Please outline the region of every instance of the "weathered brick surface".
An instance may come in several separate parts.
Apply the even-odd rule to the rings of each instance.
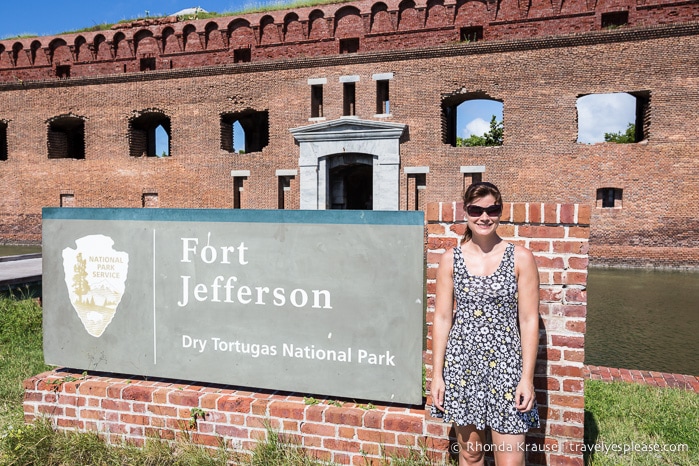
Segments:
[[[602,30],[601,16],[608,11],[629,10],[629,25],[642,27],[651,25],[695,21],[696,11],[693,4],[664,0],[649,6],[627,0],[617,1],[613,5],[572,2],[563,6],[538,2],[520,8],[514,0],[508,0],[493,8],[483,3],[439,2],[413,2],[362,0],[348,5],[340,3],[295,9],[292,14],[286,10],[198,20],[191,18],[164,18],[143,20],[117,25],[110,30],[67,34],[34,38],[8,39],[0,42],[0,79],[10,82],[43,79],[59,79],[61,68],[70,67],[69,78],[138,71],[144,70],[142,59],[154,59],[154,70],[191,68],[235,62],[235,50],[249,48],[251,62],[324,55],[339,54],[341,38],[358,38],[360,52],[396,50],[451,43],[459,40],[461,27],[483,26],[482,41],[527,39]]]
[[[584,411],[583,375],[585,316],[586,310],[587,234],[579,234],[571,239],[570,231],[589,232],[588,217],[576,215],[580,206],[571,204],[513,203],[510,209],[505,209],[498,232],[506,240],[532,248],[542,277],[540,286],[541,314],[540,346],[535,371],[535,386],[543,420],[541,431],[531,431],[527,440],[533,444],[550,445],[545,455],[533,449],[528,454],[528,464],[574,464],[582,464],[582,455],[565,451],[567,443],[583,441]],[[449,244],[432,237],[428,244],[428,270],[438,267],[439,254],[447,248],[429,250],[430,245]],[[458,238],[453,232],[451,222],[437,220],[433,222],[444,226],[444,238]],[[450,211],[463,209],[459,202],[438,204]],[[428,339],[431,339],[431,315],[435,308],[431,300],[428,309]],[[571,248],[551,247],[557,243],[575,244]],[[433,275],[428,274],[428,285],[434,282]],[[431,366],[428,366],[428,377],[431,378]],[[433,288],[428,287],[428,293],[434,293]],[[456,223],[464,223],[463,219],[457,219]],[[445,218],[435,214],[432,218]],[[564,421],[561,412],[567,413]],[[571,273],[571,263],[576,266]]]
[[[630,0],[610,2],[500,2],[497,8],[478,2],[412,2],[362,0],[355,2],[203,20],[142,21],[112,30],[0,41],[0,131],[6,132],[6,161],[0,157],[0,243],[37,243],[41,240],[40,215],[43,206],[123,207],[231,208],[238,201],[243,208],[277,208],[280,195],[276,170],[298,170],[299,150],[288,129],[310,124],[310,78],[325,78],[323,113],[328,122],[343,115],[341,76],[358,75],[356,111],[361,119],[377,119],[375,73],[394,73],[390,83],[390,115],[380,120],[406,124],[410,135],[400,142],[401,167],[429,167],[420,196],[423,204],[458,198],[464,184],[461,166],[485,166],[484,178],[501,186],[506,200],[514,202],[505,215],[543,217],[543,228],[562,220],[588,221],[592,265],[695,266],[699,261],[696,210],[699,200],[698,135],[694,129],[699,109],[699,94],[696,89],[693,51],[699,47],[698,3],[660,0],[650,5]],[[644,92],[650,95],[650,130],[643,144],[577,144],[576,101],[580,95],[611,92]],[[504,103],[504,144],[500,147],[453,147],[442,142],[442,99],[464,93],[485,94]],[[269,113],[269,144],[260,151],[235,155],[221,148],[221,115],[248,110]],[[166,159],[130,156],[141,132],[129,130],[129,122],[149,109],[170,118],[172,156]],[[49,159],[49,124],[62,115],[84,121],[84,160]],[[596,189],[604,187],[623,188],[623,206],[612,209],[596,207]],[[618,29],[601,29],[602,14],[620,10],[629,11],[629,24]],[[483,25],[483,41],[458,43],[460,27]],[[296,175],[283,195],[285,208],[299,208],[299,179]],[[409,178],[400,170],[400,209],[413,208]],[[340,39],[359,37],[359,53],[338,54]],[[250,63],[234,63],[235,50],[250,48]],[[155,58],[155,70],[140,72],[141,58]],[[232,171],[250,170],[250,177],[235,179],[243,184],[234,186]],[[56,78],[56,66],[70,66],[70,78]],[[544,201],[549,208],[536,204],[523,211],[523,202]],[[462,215],[447,209],[441,215]]]

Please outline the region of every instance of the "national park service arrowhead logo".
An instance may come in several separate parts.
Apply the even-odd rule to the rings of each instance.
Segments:
[[[62,252],[65,280],[71,302],[87,332],[94,337],[100,337],[112,320],[122,297],[124,293],[128,269],[129,253],[113,250],[114,241],[110,237],[102,235],[89,235],[76,240],[77,249],[65,248]]]

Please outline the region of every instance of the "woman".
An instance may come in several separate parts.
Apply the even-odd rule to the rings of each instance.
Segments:
[[[498,188],[491,183],[480,182],[470,185],[464,195],[467,224],[466,234],[462,245],[444,253],[440,261],[437,276],[435,311],[432,336],[434,370],[431,388],[433,415],[455,423],[459,450],[459,465],[483,465],[485,451],[493,450],[497,465],[525,465],[525,434],[529,428],[540,427],[533,382],[539,335],[539,281],[537,267],[532,253],[526,248],[508,243],[498,236],[497,230],[502,212],[502,199]],[[491,427],[492,445],[485,445],[485,427]]]

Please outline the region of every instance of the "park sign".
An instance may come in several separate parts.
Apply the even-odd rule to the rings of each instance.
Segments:
[[[338,211],[43,208],[43,273],[44,351],[46,363],[74,369],[194,381],[335,397],[412,404],[422,403],[422,363],[424,299],[424,221],[422,212],[390,211]]]

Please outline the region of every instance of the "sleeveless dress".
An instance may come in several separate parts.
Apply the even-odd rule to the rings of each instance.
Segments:
[[[517,291],[514,262],[514,244],[508,244],[500,264],[495,272],[488,276],[472,276],[466,268],[460,247],[454,248],[454,259],[453,274],[456,309],[446,348],[443,376],[446,387],[444,398],[444,413],[432,406],[432,415],[460,425],[475,425],[479,431],[488,427],[500,433],[520,434],[539,426],[539,417],[536,401],[532,410],[521,414],[515,407],[515,391],[521,377],[522,365],[522,353],[518,324]]]

